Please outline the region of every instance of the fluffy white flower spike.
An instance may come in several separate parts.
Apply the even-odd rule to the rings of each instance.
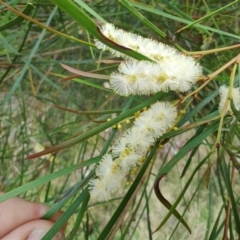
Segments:
[[[228,95],[229,87],[225,86],[221,86],[219,90],[220,96],[219,110],[220,112],[222,111],[227,100]],[[233,103],[235,107],[239,112],[240,108],[240,89],[238,88],[234,88],[233,87],[232,92]],[[232,112],[230,104],[230,101],[227,106],[226,113],[229,112],[231,113]]]
[[[93,179],[89,181],[89,187],[92,200],[93,199],[99,201],[107,201],[109,200],[111,196],[110,191],[109,193],[106,189],[106,186],[104,184],[101,180],[102,179]]]
[[[96,46],[100,49],[109,51],[116,56],[125,58],[127,60],[120,64],[118,70],[110,75],[110,83],[112,88],[117,94],[126,96],[133,95],[147,95],[156,93],[160,91],[166,92],[170,90],[184,92],[189,90],[192,84],[194,84],[202,73],[202,70],[199,64],[195,62],[193,58],[183,55],[173,48],[153,40],[115,28],[113,24],[105,24],[100,29],[102,34],[114,42],[120,45],[138,52],[148,57],[151,61],[138,61],[114,50],[96,40]],[[111,153],[105,154],[96,169],[96,178],[90,182],[90,191],[92,198],[101,201],[109,200],[115,192],[121,188],[121,184],[126,176],[131,170],[140,166],[149,149],[159,137],[161,137],[167,130],[173,126],[177,115],[177,108],[168,102],[157,102],[148,109],[140,114],[133,124],[133,126],[124,133],[122,137],[116,144],[112,146]]]
[[[111,74],[110,79],[111,87],[117,94],[126,96],[133,95],[146,95],[153,94],[160,91],[168,92],[170,90],[182,92],[187,92],[190,88],[197,80],[202,73],[201,67],[192,57],[184,55],[171,47],[148,38],[144,38],[138,35],[126,32],[123,30],[115,28],[114,25],[107,23],[102,26],[101,29],[102,34],[119,45],[129,48],[142,54],[153,60],[153,62],[147,61],[137,61],[115,50],[108,47],[97,40],[96,41],[96,45],[99,49],[108,50],[117,57],[123,57],[128,60],[120,65],[118,71]]]
[[[156,63],[145,61],[140,61],[132,60],[121,63],[119,66],[118,72],[115,72],[110,75],[110,83],[112,88],[117,94],[126,96],[133,95],[147,95],[156,93],[162,91],[167,92],[170,90],[182,92],[188,91],[191,87],[197,80],[201,73],[201,67],[191,58],[187,57],[183,55],[179,55],[178,58],[171,58],[168,63]]]
[[[132,50],[138,51],[139,46],[138,45],[138,44],[142,37],[135,34],[129,33],[123,30],[115,28],[116,27],[112,24],[108,23],[107,24],[103,24],[100,28],[101,32],[104,36],[108,38],[112,41],[127,48],[134,49]],[[127,58],[129,57],[125,55],[111,48],[110,48],[98,40],[95,40],[95,44],[99,49],[111,51],[110,52],[117,57],[123,57]]]
[[[110,198],[112,194],[120,188],[124,175],[114,160],[113,162],[112,155],[110,154],[105,154],[96,169],[96,176],[99,178],[90,181],[90,187],[91,197],[96,200],[101,201],[106,201]]]
[[[115,162],[113,161],[112,156],[111,154],[105,154],[99,164],[96,169],[96,175],[101,178],[105,176],[110,174],[111,176],[112,172],[114,172],[118,170],[118,168]]]
[[[120,45],[138,52],[146,56],[155,61],[162,61],[166,60],[171,56],[178,53],[175,49],[164,44],[149,38],[143,38],[142,36],[124,31],[124,30],[116,28],[113,24],[109,23],[105,23],[107,24],[103,24],[100,28],[101,33],[115,43]],[[119,53],[115,50],[110,48],[98,40],[95,40],[95,43],[98,48],[103,50],[107,50],[109,51],[114,55],[118,57],[121,56],[127,59],[131,58],[121,53]]]
[[[97,179],[92,180],[89,187],[92,199],[100,201],[105,201],[111,198],[114,193],[121,188],[121,185],[125,177],[135,166],[139,166],[144,158],[148,150],[160,136],[170,128],[171,128],[174,123],[177,113],[176,107],[168,102],[158,102],[154,104],[147,110],[141,113],[134,123],[132,128],[128,129],[123,135],[123,136],[116,144],[112,146],[111,153],[105,154],[99,163],[96,169],[96,175]]]

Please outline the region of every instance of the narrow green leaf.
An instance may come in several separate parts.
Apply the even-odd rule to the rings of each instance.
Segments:
[[[224,205],[223,205],[220,210],[216,220],[213,227],[210,235],[208,239],[209,240],[216,240],[219,232],[217,232],[217,229],[221,216],[224,209]]]
[[[220,169],[222,173],[223,178],[225,183],[226,189],[227,187],[228,194],[230,198],[232,207],[232,211],[235,222],[236,228],[236,230],[240,238],[240,220],[239,213],[236,200],[235,199],[233,192],[232,185],[231,187],[230,175],[228,171],[228,169],[225,160],[223,159],[224,160],[219,160],[218,163]]]
[[[98,111],[81,111],[75,110],[68,108],[67,108],[60,106],[54,105],[54,107],[55,107],[62,110],[70,112],[81,115],[104,115],[114,113],[119,113],[123,110],[119,109],[106,110]]]
[[[78,4],[88,12],[95,18],[104,23],[107,23],[107,21],[95,11],[84,2],[81,0],[74,0],[74,2],[76,2]]]
[[[132,239],[134,235],[137,230],[138,225],[140,221],[144,216],[145,210],[145,208],[142,209],[142,213],[139,215],[139,209],[143,201],[143,200],[145,196],[146,201],[146,205],[145,203],[146,208],[148,208],[150,204],[149,203],[149,198],[147,201],[147,195],[146,197],[147,191],[147,189],[146,189],[148,185],[150,177],[150,175],[148,175],[147,179],[144,184],[144,189],[138,199],[135,205],[135,209],[132,211],[131,212],[131,217],[129,220],[129,222],[131,222],[135,220],[136,216],[138,216],[140,217],[138,217],[137,223],[136,223],[134,228],[132,228],[132,225],[128,224],[125,226],[124,231],[121,232],[121,235],[122,239],[125,239],[127,235],[128,237],[128,239]],[[149,216],[148,216],[147,217],[148,221],[148,225],[149,239],[151,238],[150,235],[152,235],[151,226],[149,226],[150,222]],[[152,188],[148,196],[150,196],[153,189]],[[131,235],[129,235],[130,229],[131,231]],[[147,211],[148,213],[148,209]],[[147,212],[147,216],[148,214]],[[153,165],[152,166],[153,168]]]
[[[80,142],[89,138],[97,134],[114,125],[126,118],[133,115],[136,112],[153,103],[157,101],[162,94],[163,93],[160,93],[153,96],[153,97],[139,105],[121,114],[115,118],[105,123],[104,123],[97,127],[88,131],[89,132],[84,133],[81,135],[64,142],[54,146],[42,151],[32,155],[29,156],[25,159],[31,159],[35,158],[64,149],[69,147]]]
[[[127,55],[139,60],[147,60],[152,61],[152,60],[141,54],[137,52],[117,44],[106,37],[102,34],[99,28],[92,19],[73,2],[69,0],[61,1],[63,0],[52,0],[52,2],[58,6],[58,7],[69,15],[85,29],[97,39],[102,42],[109,47]]]
[[[85,166],[88,166],[101,160],[101,156],[99,156],[85,161],[82,163],[74,165],[70,167],[65,168],[50,174],[46,176],[43,176],[35,180],[17,188],[0,196],[0,203],[25,192],[31,189],[35,188],[44,184],[55,179],[70,173],[76,170]]]
[[[94,83],[88,80],[81,79],[77,78],[74,78],[73,81],[84,84],[84,85],[88,86],[93,87],[100,90],[109,92],[113,93],[113,90],[105,88],[104,88],[102,84],[101,85],[99,84]]]
[[[157,178],[163,175],[163,174],[167,174],[176,164],[186,156],[189,151],[200,144],[205,139],[211,134],[218,129],[219,122],[217,121],[213,123],[207,128],[207,129],[197,136],[194,137],[191,142],[189,142],[183,146],[175,156],[165,165],[163,167],[159,172],[156,177]]]
[[[173,205],[170,204],[162,195],[159,189],[158,184],[159,186],[159,181],[161,178],[161,177],[156,180],[154,187],[155,193],[160,202],[169,210],[168,214],[166,216],[160,224],[155,231],[157,231],[162,227],[172,214],[185,226],[187,230],[191,233],[191,231],[189,227],[182,217],[177,211],[176,208],[179,203],[183,197],[188,188],[192,181],[192,180],[196,173],[206,161],[208,158],[210,154],[208,154],[197,166],[194,170],[192,174],[187,182],[179,196]]]
[[[73,189],[68,190],[66,194],[58,201],[54,204],[42,218],[44,219],[48,219],[63,207],[75,194],[79,193],[80,189],[85,185],[86,185],[86,182],[92,177],[94,172],[92,171],[88,176],[80,181],[71,188]]]
[[[171,209],[172,210],[168,212],[170,218],[171,213],[172,214],[178,219],[189,232],[191,235],[191,230],[188,225],[182,217],[175,208],[171,208],[173,207],[170,202],[166,199],[165,199],[160,190],[159,185],[160,180],[166,175],[164,174],[155,181],[154,188],[155,194],[160,202],[169,210]],[[153,233],[157,232],[160,228],[164,225],[168,218],[165,217],[163,221],[160,224],[154,231]]]
[[[162,2],[173,12],[177,13],[177,15],[179,15],[188,20],[193,21],[194,21],[189,15],[185,13],[176,6],[176,4],[171,2],[167,0],[163,0]]]
[[[60,229],[66,224],[68,220],[76,211],[80,204],[84,202],[88,202],[90,197],[87,187],[83,192],[79,194],[79,195],[76,199],[57,221],[55,223],[51,229],[46,233],[42,239],[42,240],[46,240],[53,239],[53,238]]]
[[[71,235],[66,238],[69,240],[71,240],[75,238],[78,230],[79,230],[80,224],[82,223],[84,215],[87,210],[88,203],[90,198],[90,196],[88,193],[88,197],[84,200],[78,213],[78,215],[73,228],[70,234]]]
[[[151,22],[139,12],[133,7],[129,1],[125,0],[121,0],[118,2],[132,14],[137,17],[137,18],[151,29],[160,36],[165,39],[166,39],[167,35],[162,31],[158,28]]]
[[[233,218],[231,217],[231,213],[230,211],[229,224],[229,230],[228,228],[229,232],[228,230],[229,235],[229,239],[235,239],[235,229],[233,225]],[[240,237],[238,234],[238,239],[240,239]]]
[[[24,66],[22,67],[20,75],[16,78],[13,85],[6,95],[3,101],[0,105],[0,112],[3,107],[9,100],[14,93],[20,85],[20,84],[28,69],[33,57],[36,53],[38,50],[44,36],[45,36],[46,31],[47,30],[43,29],[36,42],[34,46],[29,55],[27,60],[24,60],[25,62]],[[51,22],[54,16],[57,9],[56,7],[49,16],[47,21],[45,25],[49,25]],[[0,39],[4,41],[8,41],[2,37],[0,34]],[[7,45],[16,52],[17,52],[14,48],[9,45],[11,44]],[[19,54],[18,52],[17,54]]]
[[[197,146],[192,150],[188,159],[186,162],[186,163],[182,172],[180,178],[184,177],[184,176],[187,171],[187,170],[189,167],[191,163],[193,158],[197,152],[199,148],[199,145]],[[202,125],[201,127],[203,127]],[[196,133],[195,135],[197,135]]]
[[[6,29],[8,29],[17,24],[19,24],[24,20],[26,19],[22,18],[24,17],[18,16],[17,17],[10,21],[0,26],[0,31],[2,31]],[[30,15],[30,14],[34,8],[33,4],[31,3],[27,3],[27,4],[23,10],[22,13],[26,15]]]
[[[216,90],[214,91],[201,101],[199,104],[195,105],[193,109],[189,112],[184,115],[180,121],[179,120],[178,126],[182,126],[183,124],[191,119],[192,119],[192,117],[196,114],[205,106],[215,98],[219,93],[219,92],[220,91]],[[212,113],[212,111],[209,112]]]
[[[189,24],[193,22],[176,16],[166,13],[166,12],[151,8],[145,5],[138,3],[134,1],[134,2],[130,3],[134,6],[140,9],[142,9],[146,11],[151,12],[155,14],[160,15],[167,18],[184,23]],[[221,35],[222,35],[237,39],[240,39],[240,36],[238,35],[232,34],[225,31],[224,31],[210,27],[198,23],[194,26],[201,29],[206,30],[217,33]]]
[[[146,203],[146,211],[147,221],[147,225],[149,240],[152,240],[153,239],[152,236],[151,222],[150,219],[150,213],[149,200],[147,194],[146,188],[145,187],[144,192]]]
[[[237,110],[234,103],[233,102],[233,98],[231,98],[230,101],[230,105],[233,112],[237,120],[240,120],[240,111]]]
[[[215,15],[221,11],[231,6],[239,1],[240,0],[236,0],[226,5],[225,6],[218,9],[214,11],[212,11],[208,14],[201,18],[200,18],[178,30],[177,32],[182,31],[193,26],[202,21],[206,19],[210,18],[210,17]]]
[[[208,217],[206,229],[204,240],[208,240],[209,233],[213,219],[213,208],[214,210],[213,201],[213,194],[214,190],[213,187],[213,183],[212,178],[209,179],[208,188],[209,192],[208,197],[209,197],[208,206]]]
[[[200,146],[196,146],[192,151],[187,161],[181,174],[181,179],[184,176],[187,170],[191,163],[193,157],[197,151],[199,147]],[[206,116],[205,116],[201,119],[198,121],[202,121],[206,119],[210,119],[215,117],[219,115],[219,111],[211,112],[215,110],[215,105],[210,111],[210,113]],[[192,138],[193,138],[201,133],[207,126],[207,124],[202,124],[204,125],[199,126],[194,136],[187,141],[187,142],[191,142]],[[202,107],[203,106],[198,106],[203,104],[201,104],[201,103],[194,108],[198,108],[198,112]],[[189,114],[189,118],[193,116],[191,111]],[[183,121],[180,123],[182,124],[186,123]],[[188,118],[185,118],[185,121],[187,121]]]
[[[158,144],[160,143],[157,142],[149,154],[145,162],[142,167],[133,183],[126,194],[111,218],[101,233],[97,240],[106,240],[116,222],[126,206],[128,202],[135,190],[142,178],[146,170],[158,147]]]
[[[182,214],[182,218],[183,218],[186,212],[189,208],[195,196],[199,190],[200,187],[204,178],[202,178],[199,182],[189,201],[186,206],[184,212]],[[181,221],[179,221],[172,232],[170,237],[169,240],[171,240],[172,237],[177,229],[178,225],[179,227],[180,222]]]

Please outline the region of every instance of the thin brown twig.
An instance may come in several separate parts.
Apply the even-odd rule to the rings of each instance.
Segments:
[[[229,197],[227,201],[226,214],[225,220],[224,231],[222,240],[229,240],[228,235],[229,224],[230,218],[231,203]],[[234,160],[233,162],[231,156],[230,159],[232,162],[231,179],[231,186],[233,186],[235,173],[235,167]]]
[[[83,44],[93,47],[97,47],[95,45],[87,42],[85,42],[72,36],[65,34],[54,29],[45,25],[38,21],[13,8],[7,4],[0,0],[0,4],[1,4],[7,8],[10,11],[14,13],[39,26],[42,28],[46,29],[46,30],[55,34],[66,38],[67,39]]]
[[[230,160],[232,161],[233,165],[237,170],[240,174],[240,165],[235,156],[230,150],[226,150],[229,156],[230,156]]]
[[[111,232],[108,238],[106,239],[111,240],[113,240],[115,235],[117,231],[120,227],[121,226],[125,216],[127,213],[129,208],[134,200],[139,189],[142,185],[145,179],[148,175],[148,174],[151,169],[151,165],[150,163],[147,169],[138,184],[138,185],[135,190],[125,207],[118,219]]]
[[[226,51],[237,48],[240,48],[240,44],[235,44],[237,45],[234,45],[226,47],[214,49],[206,50],[202,51],[186,52],[188,51],[184,52],[188,55],[199,55],[204,56],[208,54],[214,54],[224,51]]]
[[[202,85],[195,90],[193,91],[189,94],[184,97],[181,101],[181,103],[185,102],[187,98],[188,99],[191,96],[198,93],[199,91],[205,87],[208,83],[212,81],[214,77],[215,77],[220,73],[226,69],[233,64],[239,61],[240,55],[239,53],[238,55],[228,62],[223,66],[217,70],[213,73],[205,77],[206,80],[205,81]]]

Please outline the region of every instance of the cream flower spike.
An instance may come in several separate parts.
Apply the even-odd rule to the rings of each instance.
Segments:
[[[223,110],[225,103],[227,100],[228,95],[229,87],[223,85],[223,86],[220,87],[219,92],[220,96],[219,111],[221,112]],[[239,112],[240,108],[240,89],[238,88],[234,88],[233,87],[232,92],[233,103],[235,107]],[[230,104],[230,101],[227,106],[226,113],[230,112],[230,113],[232,112]]]
[[[120,64],[118,71],[111,74],[110,77],[110,83],[112,88],[117,94],[125,96],[134,95],[147,95],[154,94],[160,91],[167,92],[170,90],[182,92],[187,92],[202,74],[202,68],[192,57],[184,55],[173,48],[164,44],[148,38],[144,38],[136,34],[130,33],[120,29],[115,28],[113,24],[108,23],[101,26],[101,30],[103,35],[120,45],[135,50],[153,60],[153,62],[147,61],[138,61],[124,55],[115,50],[108,47],[97,40],[96,41],[96,45],[99,49],[108,50],[114,55],[118,57],[123,57],[127,59],[127,61]]]
[[[148,109],[140,114],[140,115],[135,121],[132,127],[125,132],[120,140],[111,148],[111,152],[104,155],[98,165],[97,165],[95,173],[97,178],[90,181],[89,188],[92,199],[99,201],[106,201],[110,199],[114,193],[121,189],[122,184],[125,179],[127,174],[135,167],[139,167],[145,157],[148,150],[158,138],[162,136],[167,130],[173,126],[177,115],[177,108],[168,102],[157,102]]]
[[[113,24],[109,23],[105,23],[107,24],[104,24],[100,27],[101,33],[115,43],[120,45],[138,52],[146,56],[155,61],[160,61],[160,63],[163,59],[167,59],[173,55],[175,55],[179,52],[173,48],[162,43],[161,43],[149,38],[144,38],[140,35],[127,32],[121,29],[116,28]],[[110,51],[112,54],[118,57],[123,57],[127,59],[131,59],[131,58],[110,48],[98,40],[96,38],[95,43],[97,47],[97,48]]]
[[[134,95],[147,95],[156,93],[161,91],[166,92],[170,90],[182,92],[188,91],[191,87],[197,80],[202,73],[201,67],[195,62],[190,58],[183,55],[178,54],[176,58],[172,58],[167,62],[162,63],[158,63],[143,61],[132,60],[121,63],[119,66],[118,72],[115,72],[110,75],[110,83],[112,88],[117,94],[125,96]]]

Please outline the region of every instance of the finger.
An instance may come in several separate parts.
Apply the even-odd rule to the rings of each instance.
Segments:
[[[30,221],[36,220],[41,218],[48,210],[50,208],[46,206],[46,205],[34,203],[25,200],[20,198],[12,198],[0,204],[0,238],[19,226]],[[51,218],[51,221],[55,222],[61,215],[61,214],[62,213],[58,212]]]
[[[0,239],[3,240],[28,240],[39,240],[47,233],[49,229],[53,226],[54,222],[53,222],[46,220],[36,220],[29,222],[22,225],[15,229],[7,235]],[[54,240],[65,240],[63,232],[62,233],[61,231],[57,233],[53,239]]]

